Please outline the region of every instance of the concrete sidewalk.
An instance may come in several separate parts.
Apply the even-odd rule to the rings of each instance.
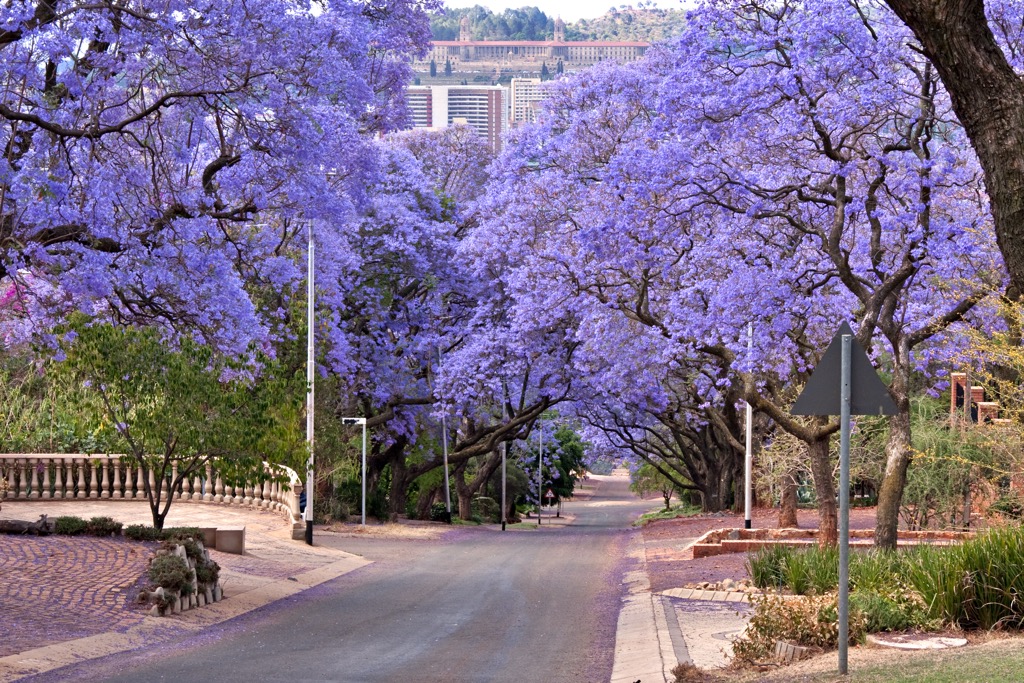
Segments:
[[[224,599],[220,602],[173,616],[155,618],[129,605],[136,584],[146,570],[152,547],[120,539],[57,536],[35,537],[0,535],[0,634],[0,683],[4,683],[83,661],[160,643],[223,622],[367,565],[371,562],[350,553],[291,540],[291,526],[281,513],[201,504],[179,503],[172,506],[165,526],[246,527],[246,554],[239,556],[211,550],[211,556],[220,566]],[[126,524],[151,524],[150,510],[145,502],[5,501],[0,519],[36,520],[41,515],[109,516]]]
[[[623,578],[627,590],[617,624],[615,653],[611,683],[670,683],[675,680],[672,669],[680,663],[691,663],[704,670],[718,669],[727,665],[731,656],[731,641],[743,633],[747,623],[749,607],[746,603],[728,599],[732,595],[723,593],[720,600],[715,596],[705,596],[703,591],[698,591],[697,599],[692,599],[693,591],[686,591],[686,599],[675,597],[684,593],[678,588],[658,593],[652,593],[646,570],[646,551],[642,532],[638,530],[630,540],[628,555],[634,566]]]

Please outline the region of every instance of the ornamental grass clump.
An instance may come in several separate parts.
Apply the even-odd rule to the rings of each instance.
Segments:
[[[1024,593],[1024,529],[1015,527],[991,530],[956,547],[922,547],[911,556],[908,569],[909,582],[921,593],[932,617],[962,628],[1020,628],[1024,623],[1024,606],[1019,599]]]
[[[776,544],[764,546],[757,551],[748,555],[746,562],[746,569],[754,585],[761,589],[779,589],[785,585],[785,580],[783,574],[786,559],[794,553],[793,548]]]

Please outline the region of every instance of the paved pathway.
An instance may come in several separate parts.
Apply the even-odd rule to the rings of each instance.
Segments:
[[[156,544],[142,545],[120,539],[50,537],[23,537],[0,535],[0,634],[0,658],[55,642],[90,636],[110,630],[126,630],[141,623],[145,613],[128,609],[133,587],[146,570]]]
[[[0,535],[0,683],[28,675],[52,670],[68,664],[157,643],[216,624],[337,577],[370,562],[347,552],[291,541],[291,528],[283,514],[208,504],[179,503],[172,506],[166,526],[246,527],[246,555],[240,556],[211,550],[211,556],[221,567],[221,579],[226,601],[170,617],[154,618],[131,603],[157,543],[144,544],[117,538]],[[0,518],[34,520],[43,515],[109,516],[126,524],[152,524],[148,504],[134,501],[79,502],[71,501],[5,502]]]

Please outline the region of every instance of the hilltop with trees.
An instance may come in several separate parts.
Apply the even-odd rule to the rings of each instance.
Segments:
[[[524,7],[496,13],[478,5],[471,8],[449,9],[431,17],[431,31],[434,40],[457,40],[460,32],[459,25],[463,16],[469,16],[473,40],[520,40],[539,41],[550,40],[553,34],[555,16],[548,15],[536,7]],[[570,41],[611,40],[636,40],[656,42],[666,40],[679,33],[685,21],[684,11],[648,8],[641,3],[638,7],[629,6],[613,7],[600,17],[566,24],[566,39]]]

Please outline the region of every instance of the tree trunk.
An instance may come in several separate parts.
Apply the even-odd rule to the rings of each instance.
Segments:
[[[950,96],[953,108],[969,136],[984,170],[986,188],[989,195],[997,241],[1010,275],[1009,296],[1017,298],[1024,294],[1024,80],[1011,66],[990,29],[983,0],[885,0],[888,4],[914,32],[937,71]]]
[[[895,549],[897,544],[897,535],[899,520],[899,512],[911,457],[911,440],[909,402],[905,400],[897,402],[898,413],[890,418],[890,430],[885,449],[886,459],[886,467],[878,495],[878,504],[876,518],[875,545],[880,548]]]
[[[405,466],[405,456],[404,450],[391,460],[391,478],[388,505],[388,520],[393,523],[398,521],[399,515],[404,514],[407,500],[407,493],[409,482],[406,481],[407,475],[407,470]]]
[[[798,485],[795,471],[792,471],[783,476],[781,497],[778,521],[778,528],[799,528],[797,513],[797,503]]]
[[[830,436],[826,436],[807,443],[807,452],[811,465],[817,499],[819,523],[819,543],[822,547],[836,545],[838,541],[838,516],[836,500],[836,491],[833,481],[833,465],[829,453]]]
[[[471,519],[471,508],[472,496],[474,492],[470,485],[465,482],[465,471],[468,465],[468,461],[456,465],[454,469],[454,475],[452,479],[455,484],[456,495],[458,502],[458,514],[460,520],[467,521]]]
[[[700,488],[703,512],[719,512],[726,508],[725,493],[726,478],[718,462],[707,462],[704,481]]]

